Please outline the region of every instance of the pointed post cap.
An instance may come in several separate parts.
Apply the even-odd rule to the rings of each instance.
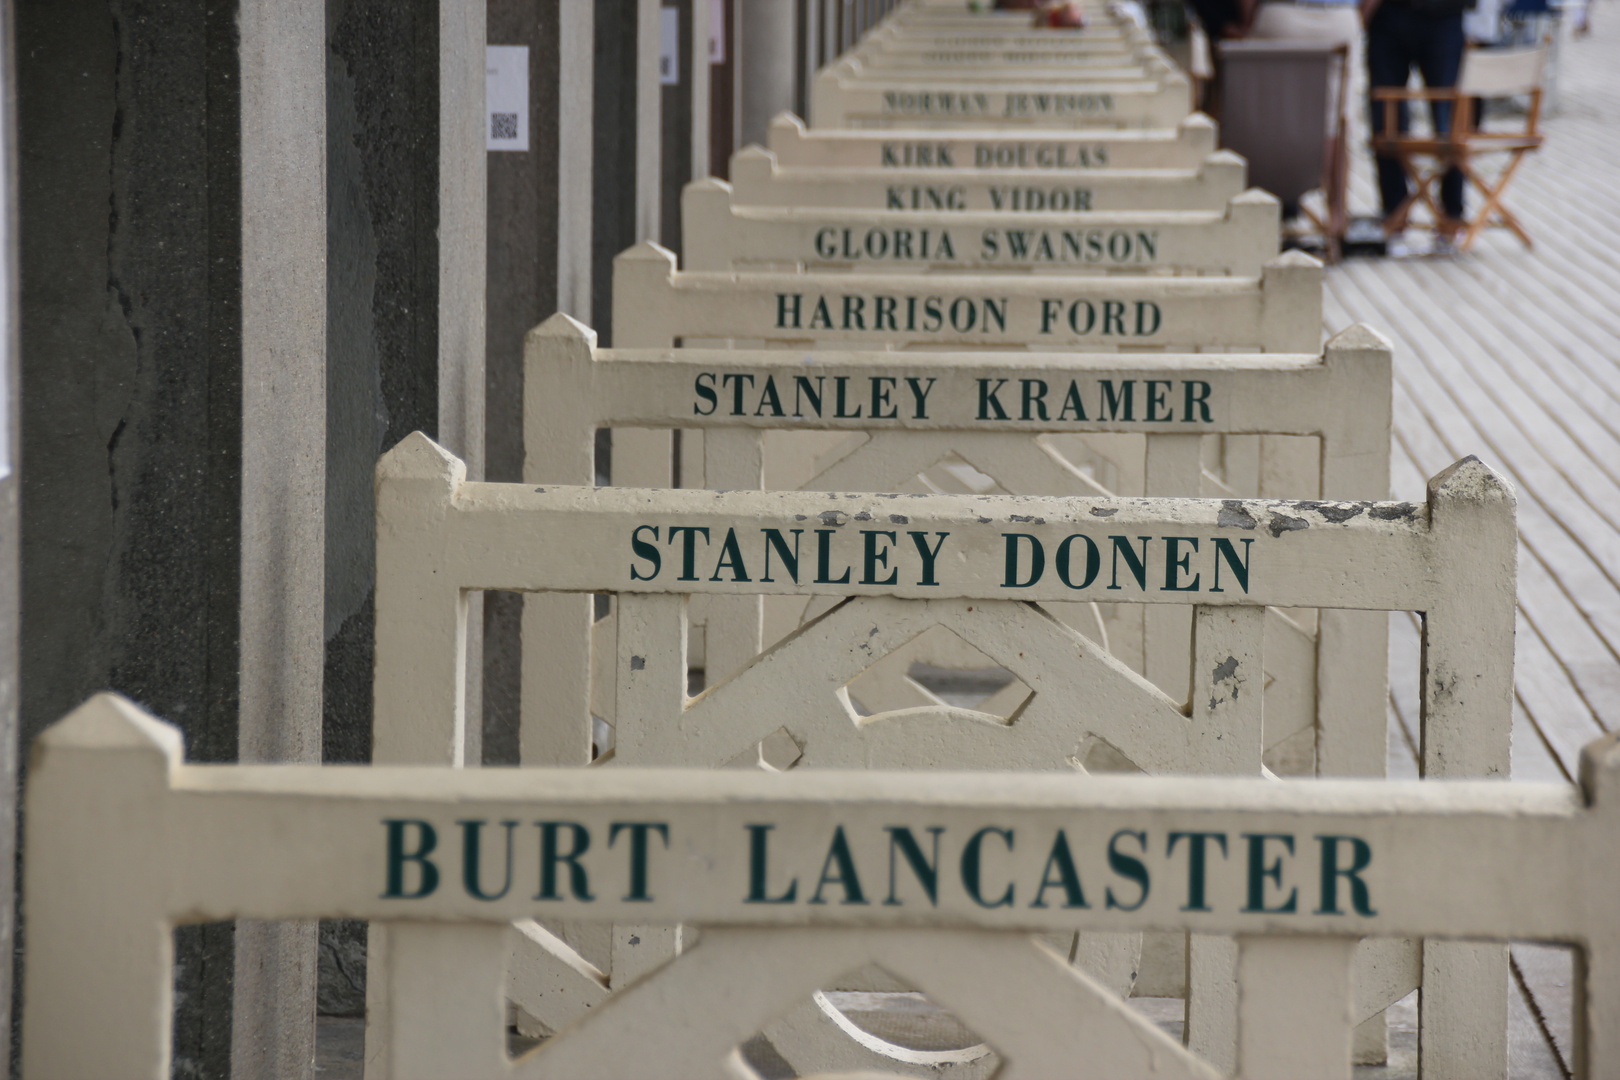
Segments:
[[[1615,802],[1620,797],[1615,790],[1620,784],[1620,731],[1607,733],[1582,747],[1579,769],[1579,783],[1586,806],[1591,806]]]
[[[592,350],[596,347],[598,336],[594,330],[566,313],[558,311],[529,331],[528,338],[532,340],[545,339],[557,339],[577,341],[584,341]]]
[[[758,143],[751,143],[738,150],[732,156],[731,163],[734,174],[738,164],[759,166],[762,162],[767,168],[774,168],[777,161],[776,154]]]
[[[1227,166],[1233,165],[1248,166],[1245,158],[1230,149],[1221,149],[1211,152],[1204,160],[1205,167],[1212,164]]]
[[[732,185],[725,180],[711,176],[707,176],[688,182],[683,189],[683,194],[695,192],[722,192],[729,196],[733,190]]]
[[[1216,122],[1208,115],[1202,112],[1196,112],[1188,115],[1179,126],[1182,130],[1199,129],[1212,129],[1216,128]]]
[[[1296,249],[1282,253],[1264,264],[1265,270],[1280,269],[1310,269],[1321,270],[1324,264],[1320,261],[1302,251]]]
[[[1362,323],[1355,323],[1336,334],[1327,342],[1326,349],[1348,351],[1356,350],[1373,350],[1392,351],[1392,343],[1375,329]]]
[[[33,742],[31,770],[37,771],[54,750],[147,751],[172,766],[182,763],[184,758],[183,737],[179,729],[154,717],[132,701],[114,692],[102,692],[96,694],[39,735]]]
[[[466,466],[462,461],[421,431],[414,431],[379,459],[375,472],[376,480],[379,486],[384,482],[439,481],[445,489],[446,496],[466,480]]]
[[[767,129],[772,132],[780,130],[794,130],[801,135],[805,130],[804,121],[791,110],[783,110],[775,115],[771,120]]]
[[[622,263],[637,263],[667,266],[669,272],[674,273],[677,267],[677,258],[675,254],[654,241],[648,239],[622,251],[614,259],[615,266]]]
[[[1255,187],[1251,187],[1230,199],[1230,204],[1234,206],[1246,206],[1257,205],[1280,208],[1281,204],[1279,200],[1269,192],[1263,189]]]
[[[1472,454],[1451,465],[1430,479],[1427,486],[1428,497],[1431,504],[1440,501],[1464,501],[1482,504],[1493,503],[1504,503],[1510,507],[1516,505],[1516,497],[1512,485],[1491,468]]]

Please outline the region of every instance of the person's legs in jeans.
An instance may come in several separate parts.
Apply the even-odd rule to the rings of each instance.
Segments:
[[[1366,38],[1366,55],[1368,68],[1371,130],[1375,136],[1383,132],[1385,103],[1371,99],[1372,91],[1385,87],[1402,87],[1406,85],[1414,58],[1410,48],[1410,31],[1411,13],[1409,9],[1384,2],[1375,10],[1368,24]],[[1397,210],[1408,194],[1408,180],[1399,162],[1396,158],[1378,157],[1376,161],[1383,215],[1387,218]],[[1409,120],[1406,105],[1403,101],[1397,107],[1397,131],[1407,132]]]
[[[1454,87],[1458,80],[1465,47],[1465,38],[1461,14],[1423,19],[1426,24],[1416,60],[1425,85],[1432,89]],[[1446,216],[1461,221],[1464,209],[1464,175],[1454,166],[1443,175],[1440,185],[1441,206]],[[1450,103],[1434,103],[1430,108],[1436,133],[1449,133],[1453,120]]]

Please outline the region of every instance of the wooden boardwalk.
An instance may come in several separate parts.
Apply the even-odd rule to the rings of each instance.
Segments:
[[[1620,169],[1620,5],[1607,1],[1595,7],[1592,37],[1563,46],[1556,113],[1546,120],[1547,146],[1526,162],[1507,199],[1537,243],[1529,252],[1504,230],[1492,230],[1468,255],[1451,258],[1352,259],[1329,273],[1324,320],[1330,333],[1361,320],[1395,341],[1393,495],[1421,500],[1427,478],[1464,455],[1474,454],[1508,477],[1517,491],[1520,541],[1513,778],[1572,781],[1582,744],[1620,723],[1620,303],[1620,189],[1612,179]],[[1514,1077],[1567,1077],[1571,965],[1563,951],[1516,946]],[[1415,776],[1417,641],[1414,617],[1400,615],[1392,622],[1390,773]],[[1355,164],[1354,212],[1373,214],[1378,200],[1365,155]]]

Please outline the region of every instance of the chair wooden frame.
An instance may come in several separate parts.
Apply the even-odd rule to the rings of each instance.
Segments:
[[[1455,166],[1485,200],[1471,221],[1465,217],[1458,251],[1468,251],[1481,233],[1493,220],[1512,231],[1529,250],[1534,242],[1516,216],[1503,205],[1502,198],[1527,153],[1539,148],[1546,138],[1538,131],[1543,92],[1538,75],[1534,83],[1515,88],[1470,86],[1468,62],[1479,53],[1469,49],[1457,86],[1448,88],[1374,88],[1372,101],[1383,110],[1383,132],[1371,139],[1375,155],[1397,159],[1412,185],[1409,195],[1389,218],[1393,228],[1405,227],[1413,207],[1421,200],[1439,224],[1448,219],[1434,199],[1433,189],[1436,179]],[[1494,96],[1524,92],[1530,98],[1523,131],[1497,132],[1479,130],[1476,101],[1487,95]],[[1420,101],[1450,105],[1454,111],[1450,132],[1418,136],[1398,132],[1398,105]],[[1505,168],[1493,181],[1481,174],[1473,162],[1477,157],[1499,153],[1511,155]],[[1420,169],[1416,160],[1429,157],[1436,163],[1428,170]],[[1546,44],[1535,47],[1544,61]]]

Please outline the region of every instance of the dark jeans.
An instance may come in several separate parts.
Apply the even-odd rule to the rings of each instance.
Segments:
[[[1367,27],[1367,59],[1370,89],[1406,86],[1412,67],[1417,67],[1426,86],[1433,89],[1455,86],[1461,65],[1465,42],[1461,14],[1432,15],[1415,12],[1411,7],[1384,0],[1375,11]],[[1398,208],[1409,192],[1407,179],[1397,159],[1378,157],[1377,162],[1382,209],[1386,217]],[[1440,203],[1446,215],[1462,218],[1464,178],[1459,169],[1451,168],[1440,180]],[[1436,133],[1449,132],[1452,118],[1449,102],[1432,104],[1431,115]],[[1371,105],[1371,124],[1374,135],[1382,132],[1385,106],[1375,100]],[[1410,122],[1405,102],[1398,106],[1398,131],[1405,133]]]

